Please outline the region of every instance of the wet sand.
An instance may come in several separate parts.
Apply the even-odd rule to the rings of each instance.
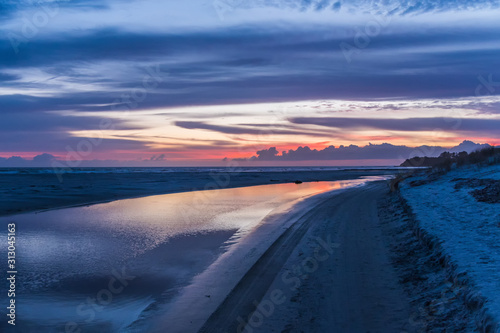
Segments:
[[[185,316],[184,323],[172,320],[174,316],[165,316],[155,328],[157,332],[163,331],[168,323],[170,332],[308,332],[399,333],[405,331],[412,311],[409,297],[405,293],[391,261],[389,247],[378,219],[377,201],[388,192],[388,183],[376,182],[323,196],[323,198],[284,217],[295,221],[283,232],[232,286],[228,286],[225,279],[219,282],[227,292],[225,297],[205,301],[190,294],[192,304],[197,303],[203,308],[212,307],[213,311],[203,320],[193,313],[193,317]],[[197,293],[204,296],[205,290],[200,286]],[[208,287],[205,293],[214,293]]]

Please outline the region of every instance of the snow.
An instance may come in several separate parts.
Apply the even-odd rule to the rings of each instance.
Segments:
[[[401,193],[408,202],[420,223],[422,228],[441,242],[441,246],[457,267],[458,273],[465,273],[471,284],[481,296],[486,299],[485,308],[497,323],[500,323],[500,215],[499,204],[478,202],[470,193],[474,188],[466,186],[455,189],[456,179],[500,179],[500,165],[484,167],[475,166],[456,169],[440,177],[435,181],[419,186],[413,187],[409,184],[417,178],[411,178],[403,183],[401,187]]]

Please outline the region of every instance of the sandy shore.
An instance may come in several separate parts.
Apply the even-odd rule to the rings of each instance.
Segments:
[[[372,181],[365,185],[324,193],[307,198],[265,218],[240,246],[228,251],[183,289],[175,301],[157,309],[159,316],[133,323],[126,332],[158,331],[181,332],[308,332],[401,333],[429,331],[475,332],[477,327],[475,320],[477,315],[460,294],[464,288],[456,285],[445,262],[441,262],[435,246],[421,239],[416,220],[402,197],[396,193],[390,193],[388,181]],[[17,204],[24,203],[19,209],[34,210],[44,203],[49,208],[70,205],[87,204],[92,201],[117,199],[121,196],[137,196],[157,193],[190,191],[214,181],[213,175],[186,173],[182,175],[149,174],[129,175],[105,174],[71,175],[42,203],[40,186],[50,186],[49,175],[38,175],[31,177],[22,174],[12,191],[3,187],[2,191],[21,194],[29,188],[40,188],[37,192],[2,202],[4,215]],[[307,181],[355,178],[391,173],[395,171],[352,171],[257,173],[232,174],[222,187],[233,187],[273,183],[283,183],[298,180]],[[65,187],[78,187],[66,197],[63,191]],[[35,179],[40,183],[28,185]]]
[[[186,307],[166,314],[154,327],[158,333],[168,327],[170,332],[343,332],[363,332],[412,332],[407,328],[413,306],[400,281],[400,276],[394,266],[390,244],[378,217],[379,211],[378,201],[386,197],[389,188],[386,180],[310,198],[282,217],[290,221],[280,234],[246,270],[240,270],[240,277],[234,278],[236,270],[231,270],[231,274],[221,274],[216,284],[193,286],[194,293],[187,293],[185,299],[177,303]],[[200,311],[206,313],[205,319],[199,316]],[[226,290],[214,292],[215,288]],[[202,295],[212,295],[208,299]]]
[[[442,329],[457,332],[475,332],[473,316],[462,299],[451,294],[446,268],[436,264],[433,251],[420,242],[411,229],[410,219],[397,195],[390,193],[388,183],[381,181],[310,199],[309,204],[283,216],[292,221],[266,250],[237,279],[233,276],[229,279],[219,272],[218,284],[194,286],[196,292],[187,294],[187,301],[181,302],[186,308],[166,314],[155,327],[159,333],[168,325],[170,332],[228,332],[265,333],[272,332],[405,333]],[[213,291],[217,288],[225,290],[222,296]],[[206,317],[200,316],[200,312],[206,313]]]
[[[54,173],[28,174],[0,174],[0,217],[19,213],[95,203],[158,194],[174,193],[197,190],[227,188],[278,183],[287,183],[299,180],[304,182],[317,181],[331,181],[351,179],[356,179],[361,177],[394,174],[398,170],[355,170],[321,171],[253,172],[230,173],[222,172],[215,173],[203,172],[173,172],[165,173],[151,172],[129,173],[68,173],[63,175],[62,183]]]
[[[297,223],[285,232],[249,271],[206,323],[200,332],[383,332],[400,332],[404,329],[410,315],[410,301],[399,282],[399,278],[392,266],[387,245],[378,222],[377,201],[387,188],[386,182],[378,182],[346,191],[325,201],[304,215]]]

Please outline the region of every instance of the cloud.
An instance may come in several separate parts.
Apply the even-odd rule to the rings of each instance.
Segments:
[[[8,158],[6,158],[0,157],[0,166],[5,167],[22,167],[27,166],[29,162],[23,158],[19,156],[12,156]]]
[[[43,153],[45,154],[38,155],[33,158],[32,163],[35,165],[43,165],[47,166],[51,164],[50,163],[56,159],[55,156],[52,155],[47,153]]]
[[[280,161],[292,162],[301,161],[340,160],[393,160],[397,159],[402,160],[417,156],[421,157],[425,156],[432,157],[436,157],[445,151],[459,152],[464,151],[470,152],[476,150],[489,146],[475,143],[469,141],[465,141],[455,147],[449,148],[437,146],[428,146],[410,147],[402,145],[398,146],[386,143],[382,144],[370,144],[362,147],[354,145],[334,147],[330,146],[320,150],[312,149],[307,146],[299,147],[294,150],[282,151],[280,155],[276,147],[257,151],[256,155],[248,159],[237,159],[240,161],[269,161],[267,162]]]
[[[52,161],[56,160],[55,156],[50,154],[44,153],[33,157],[33,160],[26,159],[19,156],[12,156],[8,158],[0,158],[0,167],[50,167],[52,162]]]
[[[165,161],[166,155],[164,154],[159,154],[161,155],[156,156],[158,155],[154,155],[148,160],[153,161]]]
[[[243,162],[286,162],[291,164],[302,161],[348,161],[359,160],[396,161],[418,156],[427,156],[432,157],[439,156],[443,151],[458,152],[465,151],[469,152],[490,146],[486,144],[480,144],[465,140],[457,146],[450,148],[435,146],[421,146],[417,147],[397,146],[385,143],[378,145],[370,144],[362,147],[353,145],[336,147],[332,146],[319,150],[306,146],[281,152],[274,147],[257,151],[256,156],[249,158],[235,158],[234,161]],[[165,165],[161,163],[168,161],[169,165],[176,165],[174,161],[167,160],[167,154],[154,155],[147,159],[131,160],[87,160],[79,161],[75,166],[74,160],[66,161],[67,156],[57,157],[51,154],[43,153],[31,159],[15,156],[4,158],[0,157],[0,167],[30,167],[61,168],[118,166],[134,166],[141,167]],[[228,161],[228,157],[223,159],[224,163]]]
[[[231,8],[221,21],[212,1],[194,1],[77,0],[73,1],[0,1],[0,30],[5,31],[0,40],[0,150],[12,152],[49,151],[55,153],[80,142],[73,132],[95,129],[103,113],[115,110],[123,97],[130,98],[135,89],[142,87],[149,68],[159,66],[161,85],[147,90],[147,97],[130,110],[131,118],[141,111],[166,109],[175,107],[301,101],[331,99],[361,101],[437,99],[443,109],[454,107],[445,103],[448,99],[475,96],[481,75],[500,82],[500,70],[497,65],[500,54],[500,36],[490,32],[499,30],[497,2],[488,0],[468,1],[435,0],[413,1],[264,0],[254,1],[226,0]],[[219,122],[219,116],[206,113],[203,122],[186,122],[190,117],[172,115],[167,121],[181,128],[231,134],[257,135],[263,133],[258,126],[229,125]],[[59,12],[31,38],[23,39],[16,54],[9,33],[22,36],[23,17],[31,18],[44,4],[59,5]],[[413,131],[434,126],[432,120],[425,122],[410,119],[382,124],[367,121],[361,125],[344,120],[344,128],[383,128]],[[377,34],[371,34],[366,47],[356,47],[350,63],[341,47],[342,43],[356,46],[368,23],[389,16]],[[148,143],[124,137],[105,141],[98,149],[137,149],[153,151]],[[465,120],[459,129],[463,131],[482,131],[495,138],[494,122]],[[271,133],[287,135],[325,136],[308,129],[278,128]],[[144,129],[140,125],[122,120],[116,123],[116,132]],[[486,114],[499,114],[498,105],[487,104],[472,106]],[[52,111],[93,112],[94,117],[68,116]],[[500,96],[500,86],[479,90],[484,94]]]
[[[498,8],[499,4],[495,0],[461,1],[439,0],[438,1],[430,0],[426,0],[415,2],[399,0],[389,0],[385,1],[369,0],[346,0],[342,1],[334,0],[287,0],[246,1],[243,3],[239,0],[227,0],[228,5],[238,6],[244,8],[252,7],[258,5],[265,7],[271,7],[283,9],[297,9],[302,11],[311,10],[321,11],[324,10],[338,10],[342,7],[345,11],[362,13],[363,12],[377,12],[389,15],[397,15],[420,14],[435,11],[443,11],[454,10],[458,11],[469,10],[489,9]]]
[[[146,67],[158,64],[162,69],[162,85],[151,92],[140,108],[148,108],[203,104],[219,104],[295,100],[347,98],[405,98],[474,96],[478,74],[493,75],[497,81],[500,74],[495,65],[499,54],[499,36],[489,33],[498,26],[474,27],[446,26],[435,31],[416,29],[413,23],[399,28],[400,23],[372,38],[368,47],[356,50],[349,65],[339,45],[344,42],[354,45],[355,31],[353,26],[333,24],[325,26],[315,25],[300,27],[294,25],[236,28],[229,30],[212,27],[202,31],[175,34],[148,32],[131,32],[115,28],[102,29],[74,35],[68,34],[31,40],[18,55],[13,54],[9,40],[0,40],[0,74],[9,77],[8,88],[24,95],[37,96],[44,92],[45,98],[38,98],[37,108],[50,109],[103,110],[89,105],[110,103],[129,89],[142,86]],[[26,97],[18,96],[19,102],[26,101]],[[500,88],[492,94],[499,95]]]
[[[236,126],[225,126],[208,124],[204,122],[196,121],[177,121],[173,123],[179,127],[187,129],[201,129],[227,134],[238,134],[265,135],[298,135],[323,136],[324,134],[317,133],[305,131],[300,131],[286,130],[280,129],[278,125],[271,127],[255,128]]]
[[[145,167],[150,166],[159,166],[158,162],[162,162],[166,161],[166,154],[154,155],[150,159],[142,160],[95,160],[97,159],[81,161],[75,165],[71,164],[63,158],[58,158],[51,154],[44,153],[34,157],[31,159],[25,158],[18,156],[13,156],[6,158],[0,157],[0,167],[33,167],[52,168],[55,170],[60,169],[86,167],[126,166],[141,166]]]
[[[409,132],[418,131],[438,131],[470,132],[479,132],[483,131],[492,132],[497,132],[500,127],[500,119],[472,118],[448,118],[444,117],[428,118],[406,118],[402,119],[388,118],[354,118],[332,117],[299,117],[290,119],[291,123],[300,124],[316,125],[326,127],[349,129],[376,129],[396,131],[405,131]]]
[[[107,152],[111,153],[117,151],[128,151],[137,152],[146,151],[152,142],[126,139],[101,139],[97,136],[93,138],[79,137],[71,136],[62,132],[41,132],[17,131],[13,137],[13,133],[0,133],[0,152],[27,152],[34,151],[38,152],[47,151],[58,153],[66,153],[69,151],[79,151],[81,146],[84,151],[90,150],[89,154],[85,153],[80,155],[87,157],[91,154],[96,153],[103,153]]]
[[[28,109],[15,111],[3,108],[0,112],[0,152],[31,152],[36,151],[65,152],[67,148],[76,149],[84,141],[89,141],[89,139],[70,134],[76,131],[93,131],[97,133],[94,140],[103,136],[104,132],[101,128],[104,121],[110,123],[115,130],[138,130],[144,127],[121,120],[94,116],[70,116],[53,113],[42,112]],[[140,150],[145,148],[148,142],[131,140],[127,138],[117,139],[104,138],[99,140],[99,145],[92,145],[94,153],[108,149],[110,150],[131,149]],[[9,108],[9,104],[3,107]]]

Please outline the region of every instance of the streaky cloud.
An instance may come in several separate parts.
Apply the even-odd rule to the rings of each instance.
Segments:
[[[296,135],[324,136],[324,134],[316,133],[312,131],[297,131],[280,129],[279,126],[272,128],[262,127],[264,128],[255,128],[236,126],[226,126],[209,124],[204,122],[196,121],[177,121],[173,123],[179,127],[187,129],[201,129],[227,134],[241,134],[264,135],[269,134]]]
[[[290,119],[291,123],[300,124],[317,125],[327,127],[349,129],[355,128],[358,129],[377,129],[397,131],[434,131],[438,130],[455,131],[497,131],[500,127],[500,119],[476,118],[461,118],[445,117],[423,118],[405,118],[401,119],[395,118],[357,118],[335,117],[298,117]]]

